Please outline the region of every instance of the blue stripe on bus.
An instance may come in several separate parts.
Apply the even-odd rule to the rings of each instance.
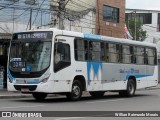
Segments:
[[[85,34],[84,32],[84,38],[90,39],[101,40],[101,36],[97,35],[89,34]]]
[[[126,78],[126,80],[128,80],[130,76],[135,76],[137,78],[142,78],[152,76],[154,75],[127,75]]]
[[[41,82],[28,82],[25,84],[39,84]]]

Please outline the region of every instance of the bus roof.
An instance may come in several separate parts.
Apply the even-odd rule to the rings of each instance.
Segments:
[[[132,40],[122,38],[118,38],[105,36],[99,35],[90,34],[75,32],[71,31],[67,31],[63,30],[63,35],[73,36],[76,37],[80,37],[88,39],[92,39],[98,41],[98,40],[102,41],[100,40],[104,41],[115,42],[125,44],[137,45],[144,46],[152,47],[156,47],[156,45],[152,43],[146,42],[142,41],[144,42]]]
[[[90,39],[98,41],[104,41],[115,42],[125,44],[137,45],[144,46],[152,47],[156,47],[156,45],[152,43],[138,41],[132,40],[121,38],[110,37],[106,36],[91,34],[77,32],[64,30],[60,30],[55,28],[51,28],[49,29],[45,29],[31,30],[27,32],[36,31],[51,31],[59,33],[57,34],[62,34],[68,36],[78,37],[83,38]]]

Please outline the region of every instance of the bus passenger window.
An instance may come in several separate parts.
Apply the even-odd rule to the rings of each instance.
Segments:
[[[122,59],[123,63],[129,64],[132,63],[133,55],[132,57],[131,51],[132,53],[130,46],[128,45],[123,45],[122,48],[122,53],[123,61]]]
[[[155,54],[154,49],[150,48],[146,48],[146,54],[147,54],[146,58],[148,61],[149,66],[150,65],[154,65],[155,63],[154,64]]]
[[[101,56],[100,60],[103,61],[105,61],[105,43],[103,42],[101,42]]]
[[[118,48],[117,44],[115,44],[109,43],[108,46],[109,55],[108,53],[109,61],[109,62],[113,62],[114,63],[119,62],[119,46]]]
[[[136,63],[142,65],[144,64],[144,55],[145,57],[144,52],[145,52],[143,47],[134,47],[134,53],[136,57]]]
[[[89,53],[90,51],[89,56],[89,60],[94,61],[101,61],[101,46],[100,42],[96,42],[90,41],[89,44]]]

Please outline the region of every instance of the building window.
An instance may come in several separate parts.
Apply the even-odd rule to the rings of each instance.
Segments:
[[[119,8],[112,7],[110,6],[104,5],[103,8],[103,19],[106,21],[110,22],[114,22],[118,23],[119,21]]]
[[[134,20],[135,19],[135,15],[136,15],[136,19],[142,22],[142,24],[152,24],[152,13],[126,13],[126,21],[130,20]]]

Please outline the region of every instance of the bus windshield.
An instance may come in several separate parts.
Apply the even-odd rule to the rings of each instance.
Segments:
[[[10,55],[10,70],[14,72],[36,72],[41,71],[49,67],[50,63],[51,53],[51,42],[43,41],[38,41],[36,42],[12,42],[11,46]]]

